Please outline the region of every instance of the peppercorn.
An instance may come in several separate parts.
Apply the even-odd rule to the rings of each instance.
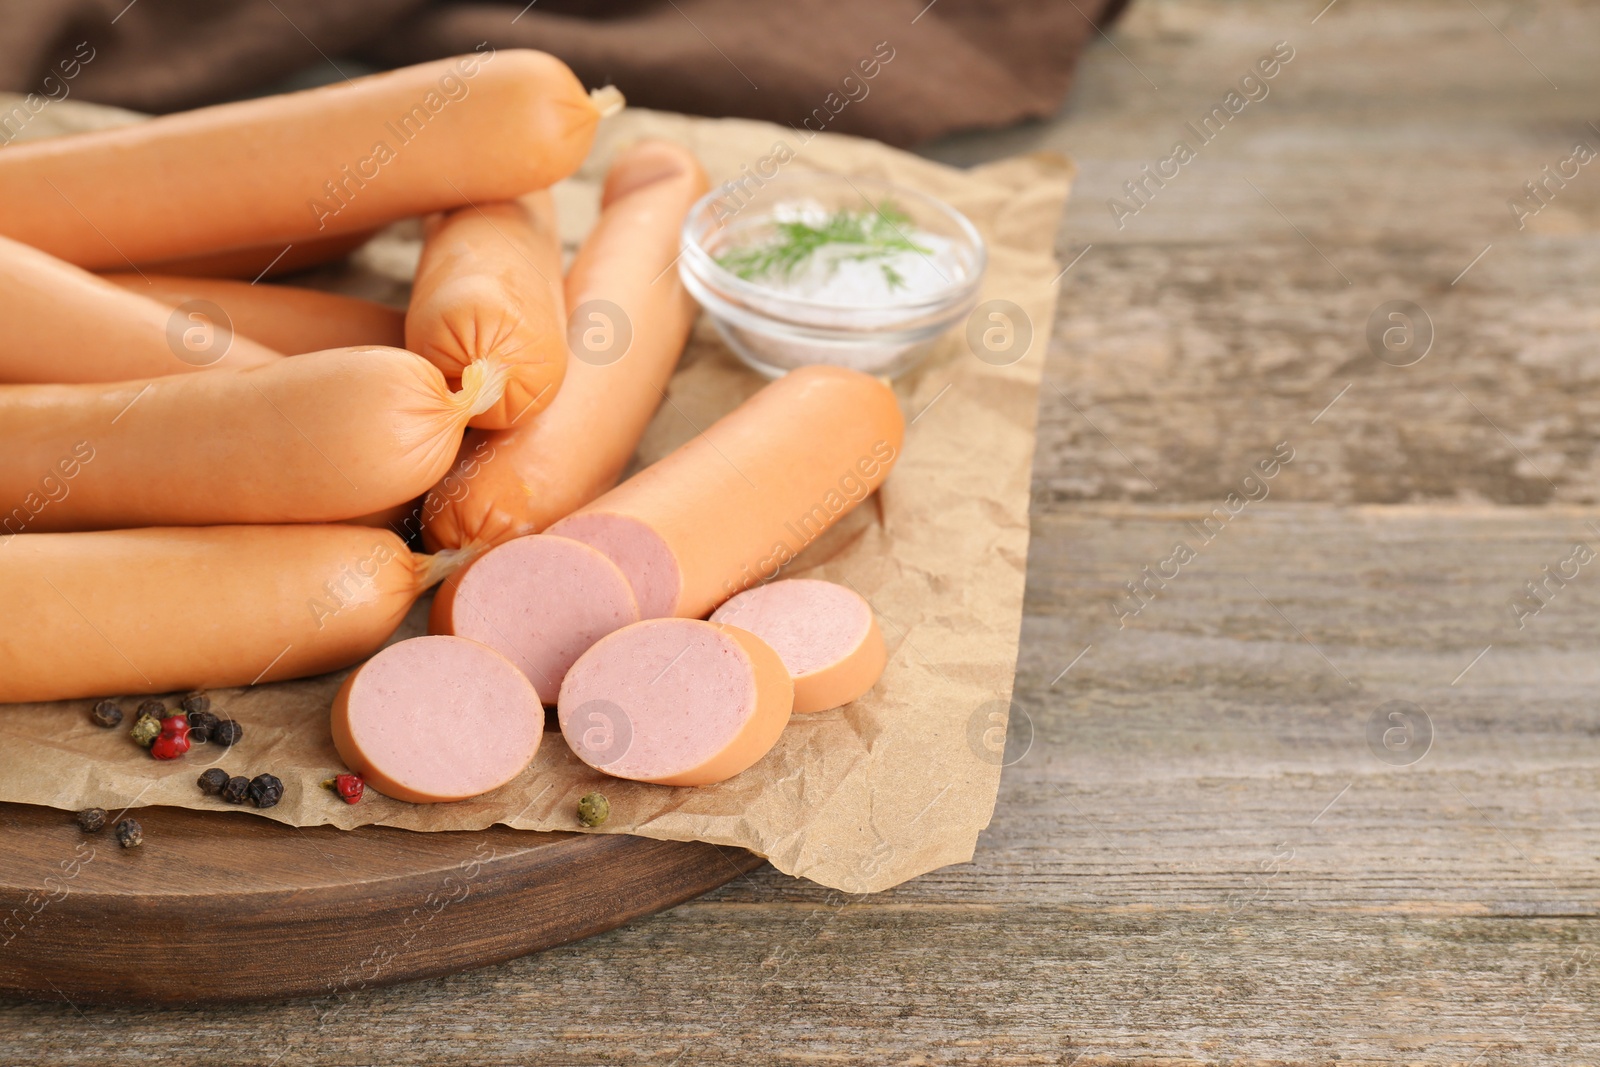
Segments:
[[[83,832],[88,833],[97,833],[103,829],[108,815],[104,809],[95,807],[82,810],[77,815],[77,822]]]
[[[174,760],[190,749],[189,729],[186,717],[180,714],[170,716],[160,720],[160,735],[152,742],[150,750],[153,758],[161,760]]]
[[[199,776],[198,783],[200,790],[207,795],[219,795],[230,781],[230,776],[222,768],[213,767],[208,769]]]
[[[351,773],[342,773],[325,780],[321,783],[324,788],[332,791],[348,804],[356,804],[363,798],[365,785],[362,775]]]
[[[248,798],[250,786],[250,780],[242,776],[234,776],[229,779],[220,792],[221,799],[231,803],[242,803]]]
[[[276,805],[282,798],[284,790],[283,782],[273,774],[263,773],[251,780],[248,787],[249,799],[258,808],[269,808]]]
[[[183,696],[181,703],[181,710],[192,718],[195,713],[210,713],[211,703],[209,696],[202,692],[196,691]]]
[[[208,728],[209,741],[228,747],[236,744],[243,738],[244,732],[242,727],[237,721],[230,719],[222,719],[217,722],[215,726]]]
[[[134,819],[124,819],[116,824],[115,831],[119,844],[124,848],[131,848],[139,846],[142,842],[142,825]]]
[[[603,794],[596,792],[591,792],[580,799],[577,806],[578,821],[584,826],[595,827],[604,823],[609,816],[610,811],[609,802]]]
[[[166,717],[168,711],[165,704],[162,700],[152,698],[141,702],[137,710],[139,715],[152,715],[158,719]]]
[[[155,716],[141,713],[130,730],[130,735],[134,742],[147,748],[159,737],[162,731],[161,720]]]
[[[94,706],[91,713],[92,720],[96,725],[106,728],[113,728],[117,726],[123,721],[124,715],[121,709],[115,701],[107,699],[97,702]]]
[[[209,740],[219,721],[217,717],[209,711],[197,710],[186,713],[189,729],[189,740],[195,744],[203,744]]]

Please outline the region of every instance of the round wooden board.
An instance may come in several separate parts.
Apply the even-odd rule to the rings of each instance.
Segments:
[[[0,803],[0,995],[113,1004],[170,1005],[322,996],[334,1003],[368,988],[491,964],[586,937],[686,901],[761,865],[761,858],[742,850],[625,836],[520,831],[498,826],[481,831],[421,833],[389,828],[292,827],[246,814],[146,807],[131,812],[144,826],[144,845],[123,850],[110,829],[84,835],[68,811]]]

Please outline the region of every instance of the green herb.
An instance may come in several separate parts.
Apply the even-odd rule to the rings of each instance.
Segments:
[[[907,251],[927,255],[934,251],[908,239],[902,230],[913,220],[902,210],[887,199],[870,211],[835,211],[820,225],[799,221],[773,223],[778,236],[766,243],[738,248],[717,257],[718,264],[745,280],[777,276],[788,279],[815,254],[829,246],[856,247],[859,251],[835,256],[830,265],[830,275],[841,262],[882,260]],[[905,285],[905,277],[890,263],[880,263],[880,270],[891,290]]]

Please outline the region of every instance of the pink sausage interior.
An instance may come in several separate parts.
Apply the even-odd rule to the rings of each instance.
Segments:
[[[629,517],[597,513],[570,516],[551,526],[546,533],[578,540],[594,547],[611,559],[627,577],[637,598],[641,618],[647,619],[673,616],[682,588],[682,576],[673,553],[660,535],[642,522]]]
[[[676,775],[705,763],[729,745],[756,709],[756,691],[748,660],[736,642],[707,625],[694,620],[658,619],[629,627],[601,641],[569,671],[561,693],[559,720],[564,734],[578,756],[615,776],[648,780]]]
[[[433,636],[402,641],[379,652],[353,678],[347,700],[348,731],[363,763],[410,791],[439,799],[458,799],[477,795],[501,786],[521,773],[536,752],[543,732],[543,709],[524,675],[503,657],[476,643],[455,637]]]
[[[544,700],[554,703],[565,675],[579,656],[603,636],[640,618],[631,587],[622,572],[595,548],[563,537],[536,535],[514,539],[493,549],[476,561],[457,579],[452,612],[453,634],[487,644],[521,668]]]
[[[737,595],[713,612],[711,621],[737,626],[757,635],[775,650],[792,676],[797,678],[834,665],[855,651],[866,637],[872,622],[871,608],[854,591],[834,583],[812,579],[787,579],[760,585]]]

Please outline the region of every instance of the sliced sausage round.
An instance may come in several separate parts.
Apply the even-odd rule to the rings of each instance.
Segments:
[[[567,670],[594,643],[611,632],[639,620],[639,610],[630,584],[620,569],[597,549],[564,537],[533,535],[514,539],[492,549],[441,585],[431,610],[429,632],[468,638],[493,648],[517,665],[527,676],[541,697],[554,704]]]
[[[344,763],[381,794],[416,803],[455,801],[486,793],[516,778],[534,757],[542,737],[545,714],[537,694],[523,673],[506,658],[482,644],[452,636],[425,636],[399,642],[377,653],[348,677],[335,698],[331,716],[332,739]]]
[[[655,619],[628,626],[600,640],[572,666],[561,689],[558,712],[561,729],[574,754],[596,769],[616,777],[667,785],[703,785],[727,780],[756,763],[773,747],[789,719],[793,703],[793,682],[777,653],[749,631],[699,620]]]
[[[776,650],[794,680],[794,712],[804,714],[838,707],[861,697],[875,685],[886,665],[887,649],[869,604],[853,590],[831,582],[812,579],[785,579],[752,588],[730,599],[709,617],[712,622],[729,624],[750,631]]]

